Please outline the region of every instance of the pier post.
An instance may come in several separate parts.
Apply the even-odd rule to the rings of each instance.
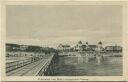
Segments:
[[[101,56],[97,56],[96,59],[97,59],[97,63],[100,64],[101,64]]]
[[[89,58],[88,53],[86,53],[85,62],[88,63],[89,62]]]
[[[103,57],[101,53],[97,53],[99,54],[96,56],[97,63],[100,64],[101,64],[102,60],[103,62]]]

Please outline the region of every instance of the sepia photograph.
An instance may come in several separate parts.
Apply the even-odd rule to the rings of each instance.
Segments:
[[[5,73],[6,71],[6,76],[123,76],[123,53],[122,39],[123,25],[122,21],[123,17],[122,10],[122,5],[6,5],[6,45],[5,43],[6,49],[5,57],[6,59],[6,68]]]

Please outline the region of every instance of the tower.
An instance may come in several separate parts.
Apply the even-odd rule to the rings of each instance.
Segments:
[[[82,44],[83,46],[82,41],[79,41],[78,43],[78,47],[79,51],[82,51]]]
[[[86,50],[89,50],[89,45],[87,41],[86,44]]]
[[[102,42],[100,42],[102,41],[98,42],[98,47],[102,47]]]
[[[98,51],[102,51],[103,49],[102,42],[100,42],[102,41],[98,42],[97,49]]]

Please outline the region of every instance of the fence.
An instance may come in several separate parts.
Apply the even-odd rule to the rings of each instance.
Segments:
[[[34,62],[38,61],[40,58],[38,57],[30,57],[30,58],[23,60],[18,60],[10,62],[7,62],[6,65],[6,73],[19,68]]]

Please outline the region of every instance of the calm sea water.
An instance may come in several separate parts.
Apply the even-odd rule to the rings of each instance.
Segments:
[[[87,64],[86,62],[86,58],[80,57],[59,57],[59,61],[57,65],[56,63],[55,74],[55,75],[60,76],[118,76],[122,75],[122,57],[107,57],[104,59],[105,60],[100,63],[102,64],[98,64],[95,59],[90,60]]]

